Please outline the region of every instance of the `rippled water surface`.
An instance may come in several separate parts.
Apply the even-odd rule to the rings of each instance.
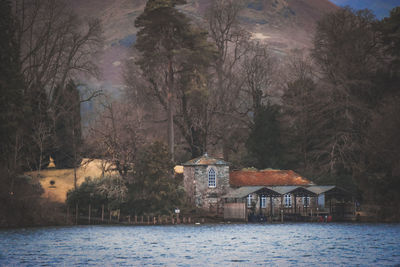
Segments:
[[[391,266],[400,264],[400,225],[396,224],[271,224],[259,225],[233,224],[231,225],[152,226],[90,226],[35,228],[10,230],[0,230],[0,266],[141,266],[145,265],[178,266],[252,266],[256,265],[269,266],[291,266],[356,265],[368,266],[387,265]]]

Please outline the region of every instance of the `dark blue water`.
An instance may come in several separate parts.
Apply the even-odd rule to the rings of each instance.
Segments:
[[[150,265],[173,266],[252,266],[256,265],[267,266],[357,266],[391,266],[400,264],[400,224],[335,224],[280,224],[252,225],[248,224],[172,226],[101,226],[55,227],[8,230],[0,230],[0,266],[137,266]]]

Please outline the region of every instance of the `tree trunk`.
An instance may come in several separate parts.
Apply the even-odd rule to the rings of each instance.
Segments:
[[[168,104],[167,103],[168,107],[167,113],[168,117],[168,142],[169,150],[171,157],[171,159],[174,163],[174,126],[173,115],[174,117],[173,110],[173,85],[174,81],[173,76],[173,72],[172,61],[170,60],[169,64],[169,68],[168,75],[169,73],[168,84],[168,100],[167,98]]]

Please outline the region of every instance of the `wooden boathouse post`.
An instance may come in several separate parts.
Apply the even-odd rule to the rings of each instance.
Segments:
[[[273,206],[272,199],[272,195],[270,195],[270,216],[271,220],[270,220],[272,223],[273,211]]]

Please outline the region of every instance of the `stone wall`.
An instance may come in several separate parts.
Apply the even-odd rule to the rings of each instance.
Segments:
[[[225,166],[211,165],[208,166],[204,165],[200,165],[196,166],[184,166],[184,185],[186,192],[188,198],[190,202],[194,204],[198,207],[208,210],[213,209],[217,209],[220,202],[220,197],[225,194],[230,190],[229,181],[229,166]],[[212,167],[216,173],[216,187],[211,189],[208,185],[208,172]]]
[[[214,166],[195,166],[195,182],[196,186],[195,191],[195,202],[196,206],[201,207],[205,209],[209,209],[210,205],[213,206],[217,205],[218,201],[219,201],[221,196],[227,193],[229,189],[229,166]],[[208,185],[208,172],[212,167],[216,173],[216,187],[211,189]]]
[[[188,202],[194,205],[195,203],[195,179],[194,181],[195,175],[195,167],[191,166],[185,166],[183,172],[184,177],[183,182],[184,180],[184,186],[186,194],[187,200]]]

